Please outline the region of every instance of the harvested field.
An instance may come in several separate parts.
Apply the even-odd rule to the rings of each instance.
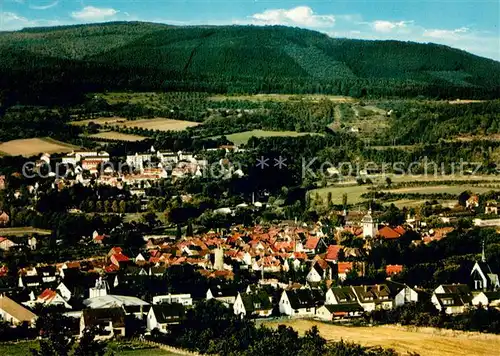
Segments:
[[[226,135],[227,139],[237,145],[246,144],[251,137],[295,137],[307,135],[320,135],[317,133],[307,133],[292,131],[277,131],[255,130],[251,130],[253,131],[248,131],[237,133]]]
[[[108,118],[100,118],[70,122],[74,125],[85,126],[92,122],[96,124],[131,128],[133,127],[151,130],[168,131],[182,131],[190,127],[194,127],[200,125],[200,123],[188,121],[163,118],[128,120],[126,118],[116,117],[112,117]]]
[[[137,142],[146,139],[146,137],[137,135],[120,133],[121,132],[108,131],[104,131],[106,132],[100,132],[96,134],[90,135],[87,137],[92,138],[97,140],[101,139],[110,140],[114,140],[130,142]]]
[[[5,155],[9,155],[13,156],[20,155],[27,157],[43,153],[63,153],[72,151],[79,148],[79,147],[49,138],[33,138],[29,139],[22,139],[5,142],[0,144],[0,152]]]
[[[365,346],[380,346],[384,348],[392,348],[403,355],[413,352],[423,356],[490,355],[496,355],[500,345],[500,335],[462,332],[458,331],[429,328],[416,328],[392,326],[358,327],[339,326],[317,321],[303,320],[288,320],[281,322],[264,322],[268,326],[275,327],[280,324],[290,326],[301,333],[303,333],[314,325],[318,327],[320,334],[329,341],[338,341],[342,340],[358,343]]]

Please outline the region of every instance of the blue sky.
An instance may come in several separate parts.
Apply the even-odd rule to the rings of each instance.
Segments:
[[[368,39],[390,39],[440,43],[465,50],[482,56],[500,60],[500,0],[312,0],[296,1],[270,0],[91,0],[0,0],[0,30],[14,30],[26,27],[114,21],[118,20],[137,21],[149,21],[181,25],[211,24],[216,25],[241,24],[267,25],[278,24],[314,29],[328,34],[333,37],[342,37]]]

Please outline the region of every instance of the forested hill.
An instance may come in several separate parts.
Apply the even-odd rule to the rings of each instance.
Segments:
[[[243,92],[326,93],[359,96],[416,96],[460,98],[498,97],[500,92],[500,63],[441,45],[391,41],[368,41],[332,38],[318,32],[288,27],[222,26],[179,27],[157,24],[135,22],[28,29],[17,32],[0,33],[0,87],[3,91],[4,100],[36,100],[97,90],[131,89],[136,90],[198,90],[218,92]]]

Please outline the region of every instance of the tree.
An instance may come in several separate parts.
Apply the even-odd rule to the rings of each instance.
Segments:
[[[83,332],[83,334],[79,341],[77,346],[74,351],[73,356],[103,356],[106,352],[106,348],[107,346],[105,342],[101,341],[96,341],[95,338],[97,331],[95,328],[86,328]]]
[[[320,336],[317,326],[313,326],[310,330],[306,331],[306,332],[302,340],[302,346],[298,354],[298,355],[303,356],[309,356],[324,355],[326,348],[326,340]]]
[[[72,335],[70,319],[64,316],[60,311],[56,311],[49,309],[45,309],[39,316],[36,323],[36,327],[38,330],[41,337],[39,344],[39,350],[31,349],[32,356],[66,356],[70,353],[75,341]]]

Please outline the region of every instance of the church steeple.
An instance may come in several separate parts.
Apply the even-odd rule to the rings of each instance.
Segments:
[[[485,244],[483,239],[482,244],[482,251],[481,260],[484,264],[486,262],[485,251]]]

